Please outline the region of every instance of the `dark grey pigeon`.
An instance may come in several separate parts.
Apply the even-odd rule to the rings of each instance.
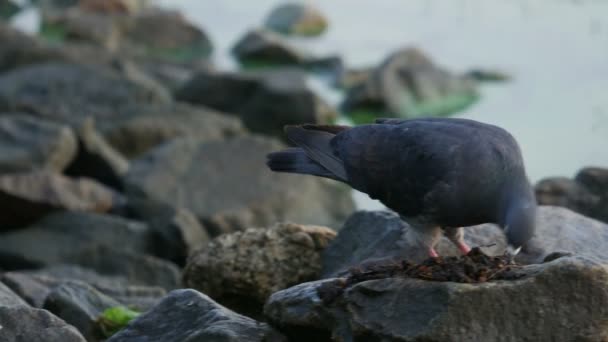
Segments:
[[[288,138],[296,147],[269,154],[267,164],[273,171],[314,175],[341,181],[379,201],[399,214],[412,227],[417,239],[433,257],[438,256],[434,248],[441,236],[441,230],[465,255],[470,249],[463,240],[463,227],[486,223],[495,223],[503,228],[510,245],[517,251],[531,238],[535,230],[536,203],[533,190],[527,178],[519,146],[513,137],[505,130],[496,126],[465,119],[432,118],[428,119],[381,119],[372,124],[353,127],[312,125],[288,126],[284,129]]]

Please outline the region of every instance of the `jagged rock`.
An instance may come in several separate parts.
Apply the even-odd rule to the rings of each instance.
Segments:
[[[259,136],[242,136],[225,141],[201,142],[191,139],[180,139],[159,147],[133,162],[125,182],[129,198],[146,198],[178,208],[189,208],[201,221],[206,230],[213,236],[228,232],[238,231],[250,227],[271,225],[278,221],[302,222],[337,227],[354,208],[349,190],[334,182],[272,173],[264,165],[266,154],[283,146],[277,141]]]
[[[113,307],[122,306],[122,304],[112,298],[105,295],[86,283],[71,281],[60,284],[48,294],[43,307],[78,329],[88,341],[101,341],[104,337],[96,321],[105,310]]]
[[[274,292],[305,281],[313,280],[319,277],[321,269],[321,252],[337,234],[329,228],[314,226],[306,226],[288,223],[282,223],[267,229],[251,228],[244,231],[219,236],[207,246],[191,256],[183,274],[185,286],[197,289],[217,299],[234,296],[262,303]]]
[[[96,130],[94,120],[88,119],[77,129],[78,143],[78,154],[66,170],[66,174],[72,176],[82,176],[94,179],[104,184],[117,189],[122,189],[122,177],[127,173],[129,166],[128,160],[112,147]]]
[[[425,55],[420,51],[414,48],[405,48],[397,51],[388,56],[379,66],[374,69],[366,81],[350,89],[343,103],[343,109],[352,114],[365,113],[372,115],[393,115],[403,117],[412,117],[424,115],[445,115],[464,108],[475,102],[478,96],[476,91],[475,82],[466,77],[455,75],[437,66]]]
[[[79,124],[87,117],[92,116],[99,122],[116,114],[119,110],[138,103],[157,104],[163,104],[168,102],[163,94],[158,94],[155,90],[147,89],[108,69],[92,66],[63,63],[47,63],[28,66],[3,73],[0,77],[0,110],[11,111],[22,111],[66,123]]]
[[[418,242],[414,239],[408,239],[409,235],[407,232],[410,228],[396,213],[381,211],[360,211],[350,216],[340,230],[337,236],[323,253],[323,277],[333,277],[363,263],[384,259],[406,259],[420,261],[427,257],[426,251],[420,248]],[[472,246],[481,246],[496,245],[483,249],[490,254],[502,254],[506,247],[506,241],[499,228],[489,224],[465,228],[465,241]],[[460,253],[447,238],[443,238],[436,248],[440,255],[459,255]]]
[[[0,264],[2,268],[9,269],[27,268],[33,265],[41,266],[67,262],[71,263],[90,262],[90,260],[76,259],[79,254],[97,246],[105,246],[126,251],[144,253],[150,250],[151,242],[151,231],[145,224],[109,215],[81,212],[61,212],[52,214],[24,229],[7,232],[0,235]],[[10,263],[18,259],[22,262],[15,264]]]
[[[0,326],[2,326],[1,335],[3,341],[34,341],[57,342],[86,342],[85,338],[80,334],[76,328],[66,323],[46,310],[32,308],[27,306],[18,306],[14,307],[0,307]]]
[[[183,137],[192,137],[201,141],[220,140],[236,135],[242,135],[245,131],[239,119],[202,107],[193,106],[183,103],[178,103],[161,106],[155,105],[137,105],[124,110],[118,115],[114,115],[111,119],[98,123],[99,130],[112,145],[126,156],[130,158],[138,157],[150,149],[174,138]]]
[[[110,338],[107,342],[134,341],[166,341],[170,340],[199,342],[232,341],[287,341],[282,335],[266,324],[258,322],[224,308],[202,293],[189,289],[173,291],[156,306],[134,320],[125,328]]]
[[[604,222],[608,222],[608,169],[595,167],[588,167],[580,170],[577,174],[574,179],[563,177],[546,178],[537,183],[535,187],[536,196],[537,200],[540,204],[562,206],[587,216],[600,220]]]
[[[77,149],[76,137],[71,129],[67,126],[18,113],[0,114],[0,173],[7,173],[29,171],[37,169],[45,169],[62,172],[75,156]]]
[[[283,137],[283,126],[290,124],[315,123],[330,123],[338,114],[307,88],[303,72],[290,69],[277,69],[256,72],[240,73],[223,73],[199,72],[178,90],[175,95],[178,100],[204,105],[240,117],[247,128],[251,131]]]
[[[607,339],[608,331],[604,323],[608,315],[608,291],[605,285],[608,278],[608,270],[605,265],[582,258],[563,257],[545,264],[531,265],[513,269],[513,279],[473,284],[433,281],[399,277],[365,281],[346,289],[339,299],[330,304],[323,301],[317,290],[323,286],[340,283],[339,278],[302,284],[273,294],[265,306],[265,312],[271,323],[287,332],[298,332],[294,339],[306,340],[306,331],[318,333],[325,331],[325,339],[331,334],[335,340],[448,341],[491,341],[498,340],[537,341],[541,340],[586,341],[597,341]],[[573,316],[572,312],[580,313]]]
[[[187,257],[194,252],[209,242],[209,236],[207,232],[201,225],[195,215],[189,210],[182,208],[175,208],[167,204],[152,200],[138,199],[132,199],[127,205],[127,211],[129,215],[136,219],[147,223],[152,230],[154,235],[153,240],[155,255],[172,261],[180,265],[184,265]]]
[[[97,182],[84,178],[72,179],[51,171],[33,171],[26,173],[17,173],[0,175],[0,202],[2,209],[0,217],[0,226],[4,228],[11,227],[21,227],[36,221],[52,212],[63,210],[98,212],[106,212],[117,206],[121,205],[124,200],[121,195]]]
[[[268,16],[265,21],[265,27],[280,33],[301,36],[316,36],[320,35],[327,29],[328,23],[324,15],[316,8],[309,4],[287,3],[275,7]]]

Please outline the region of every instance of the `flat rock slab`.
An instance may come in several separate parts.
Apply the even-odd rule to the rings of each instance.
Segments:
[[[608,337],[608,331],[605,322],[608,317],[608,291],[606,285],[608,278],[608,270],[605,265],[587,259],[575,257],[562,257],[548,263],[521,267],[517,280],[504,280],[475,284],[432,281],[399,277],[361,282],[347,289],[338,301],[325,305],[319,296],[318,289],[332,282],[342,282],[339,278],[302,284],[273,294],[266,305],[265,312],[270,321],[286,333],[290,331],[324,331],[338,340],[445,341],[482,341],[509,340],[518,341],[563,340],[598,341]]]
[[[0,307],[0,316],[1,336],[3,341],[34,341],[57,342],[86,342],[85,338],[80,334],[76,328],[68,324],[48,311],[24,306],[19,306],[15,307]]]
[[[189,209],[197,216],[212,237],[227,232],[243,230],[247,228],[268,226],[280,221],[300,222],[335,227],[339,226],[344,218],[352,211],[354,206],[349,190],[337,183],[313,178],[272,173],[264,164],[267,153],[282,148],[282,144],[273,139],[257,136],[243,136],[224,141],[202,142],[192,139],[180,139],[156,148],[140,158],[133,161],[125,181],[128,198],[146,198],[176,207]]]
[[[204,294],[190,289],[174,290],[156,306],[130,323],[127,327],[110,338],[107,342],[134,341],[177,341],[208,342],[223,341],[228,342],[253,341],[287,341],[284,337],[268,325],[238,314],[223,307]]]

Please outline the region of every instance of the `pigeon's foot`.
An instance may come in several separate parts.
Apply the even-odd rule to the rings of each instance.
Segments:
[[[430,257],[434,258],[438,258],[439,256],[439,255],[436,250],[432,247],[430,249],[429,247],[428,253]]]
[[[471,247],[467,245],[464,241],[459,241],[457,244],[458,249],[460,250],[463,255],[468,255],[471,250]]]

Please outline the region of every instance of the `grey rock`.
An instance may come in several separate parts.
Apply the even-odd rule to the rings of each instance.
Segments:
[[[0,226],[4,228],[9,227],[21,227],[36,221],[53,212],[63,210],[69,210],[85,212],[106,212],[119,205],[124,201],[122,195],[92,180],[84,178],[71,179],[58,173],[45,170],[20,173],[15,173],[0,175],[0,204],[2,208],[2,215],[0,215]]]
[[[153,246],[154,254],[159,257],[170,260],[180,265],[184,265],[187,257],[195,251],[204,246],[209,242],[209,236],[196,217],[190,210],[182,208],[175,208],[167,204],[156,201],[143,199],[131,199],[127,205],[127,211],[130,216],[136,219],[147,223],[153,232]]]
[[[68,262],[87,261],[80,259],[75,259],[77,255],[97,246],[107,246],[115,249],[128,250],[134,253],[138,252],[143,253],[149,251],[151,240],[151,233],[149,228],[142,223],[109,215],[81,212],[62,212],[52,214],[24,229],[7,232],[0,236],[0,258],[3,268],[16,269],[20,265],[3,265],[13,260],[22,260],[26,265],[49,265]]]
[[[321,252],[336,235],[334,231],[326,227],[306,226],[289,223],[282,223],[269,228],[251,228],[244,231],[219,236],[207,246],[191,256],[183,273],[184,285],[201,291],[222,302],[221,298],[235,296],[263,304],[268,296],[274,292],[302,282],[317,279],[321,269]]]
[[[15,307],[0,307],[0,326],[2,326],[2,341],[13,342],[37,341],[54,342],[86,342],[85,338],[80,334],[76,328],[66,323],[46,310],[38,309],[25,306],[19,306]]]
[[[62,54],[57,50],[53,50],[49,48],[43,43],[32,37],[10,26],[8,23],[0,22],[0,71],[3,72],[24,65],[46,61],[53,58],[59,58]]]
[[[24,301],[19,295],[14,292],[6,285],[2,282],[0,282],[0,307],[7,307],[24,306],[28,306],[27,302]]]
[[[70,281],[62,283],[53,289],[48,295],[44,304],[44,309],[48,310],[63,320],[77,328],[88,341],[100,341],[104,338],[97,323],[97,319],[106,309],[123,305],[112,298],[105,295],[86,283]]]
[[[316,8],[309,4],[293,3],[285,3],[274,8],[265,20],[265,27],[280,33],[301,36],[317,36],[322,34],[327,28],[328,22],[325,16]]]
[[[0,20],[3,19],[7,19],[11,17],[20,11],[21,7],[14,2],[9,0],[0,0]]]
[[[323,253],[323,277],[327,278],[342,274],[350,268],[369,262],[384,259],[408,259],[414,261],[419,261],[429,256],[419,249],[415,240],[408,239],[409,225],[400,219],[398,215],[392,212],[384,211],[360,211],[351,215],[340,230],[337,236]],[[488,246],[495,243],[494,246],[483,248],[484,252],[491,254],[502,254],[507,246],[504,236],[498,227],[489,224],[465,228],[465,241],[471,246]],[[436,247],[439,255],[460,255],[459,251],[444,237]]]
[[[127,108],[111,118],[98,123],[99,129],[109,143],[129,158],[138,157],[150,149],[174,138],[183,137],[191,137],[202,141],[219,140],[244,133],[243,125],[238,119],[210,109],[190,105],[183,103],[165,105],[138,105]]]
[[[305,63],[311,57],[291,45],[280,36],[273,32],[261,29],[255,29],[246,33],[235,45],[232,49],[232,53],[241,63],[246,64],[253,65],[257,64],[262,65],[297,65]]]
[[[429,58],[420,51],[414,48],[405,48],[397,51],[388,56],[382,63],[373,70],[369,78],[364,82],[350,89],[343,103],[343,108],[348,112],[366,111],[382,115],[394,115],[402,117],[412,117],[424,115],[443,115],[465,108],[478,98],[475,83],[467,77],[455,75],[433,64]]]
[[[548,205],[562,206],[582,214],[596,219],[608,223],[608,169],[596,167],[588,167],[580,170],[575,177],[571,179],[564,177],[555,177],[543,179],[536,184],[535,189],[538,203]]]
[[[250,131],[283,137],[283,125],[309,123],[328,123],[337,117],[337,113],[306,87],[305,76],[302,71],[290,69],[277,69],[256,72],[238,73],[199,72],[178,90],[175,95],[178,100],[204,105],[220,111],[233,114],[239,117]]]
[[[65,169],[75,156],[77,149],[76,137],[69,127],[23,114],[14,113],[10,115],[2,114],[0,118],[0,145],[2,149],[0,153],[0,173],[31,171],[37,169],[47,169],[59,172]]]
[[[54,279],[43,277],[39,277],[17,272],[7,272],[2,275],[0,280],[13,291],[30,305],[37,308],[42,308],[43,304],[51,290],[51,286],[55,285],[60,281],[55,281]]]
[[[207,231],[213,236],[228,232],[238,231],[250,227],[271,225],[278,221],[300,222],[337,227],[354,208],[349,190],[334,182],[299,178],[295,181],[296,176],[272,174],[263,163],[266,154],[282,146],[277,140],[255,136],[242,136],[225,141],[201,142],[191,139],[180,139],[159,147],[133,162],[125,181],[128,198],[146,198],[180,208],[187,208],[197,216]]]
[[[66,170],[66,174],[72,176],[82,176],[94,179],[104,184],[116,189],[122,189],[122,177],[128,172],[129,164],[128,160],[111,146],[96,130],[94,121],[91,117],[83,123],[77,130],[78,140],[78,154]]]
[[[140,86],[117,73],[104,68],[83,65],[64,63],[48,63],[23,67],[0,75],[0,110],[11,111],[23,111],[44,117],[67,123],[80,124],[85,117],[92,116],[101,122],[107,117],[113,115],[122,108],[139,103],[158,104],[166,103],[167,99],[153,91]]]
[[[345,290],[341,298],[330,305],[324,305],[316,290],[324,284],[339,281],[335,279],[303,284],[273,294],[266,305],[265,311],[270,321],[286,331],[303,328],[320,331],[324,330],[336,340],[444,341],[452,340],[463,341],[537,341],[541,340],[580,341],[603,341],[608,335],[604,322],[608,313],[606,306],[608,295],[605,285],[608,274],[607,266],[582,258],[563,257],[544,264],[526,266],[515,270],[517,279],[473,284],[427,281],[408,278],[390,278],[361,282]],[[572,312],[580,313],[573,317]]]
[[[230,341],[287,341],[284,337],[265,323],[261,323],[231,311],[221,306],[205,295],[193,290],[185,289],[173,291],[155,307],[135,319],[125,328],[110,338],[107,342],[132,341],[166,341],[170,340],[199,342]]]

